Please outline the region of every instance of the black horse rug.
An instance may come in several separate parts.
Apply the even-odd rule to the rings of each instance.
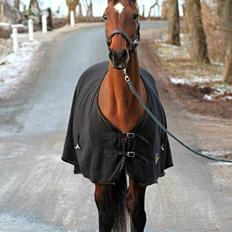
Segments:
[[[102,62],[91,67],[82,74],[77,85],[74,96],[64,148],[62,160],[75,165],[74,173],[80,173],[95,183],[106,184],[114,184],[117,180],[124,169],[136,182],[142,185],[149,185],[157,182],[158,178],[165,174],[164,170],[173,166],[171,153],[167,134],[162,131],[152,120],[146,112],[133,130],[125,134],[123,134],[108,121],[104,117],[100,110],[98,103],[98,95],[100,87],[108,68],[108,62]],[[140,75],[145,86],[148,96],[148,101],[147,105],[162,124],[166,127],[166,119],[164,111],[159,98],[154,79],[146,70],[140,68]]]

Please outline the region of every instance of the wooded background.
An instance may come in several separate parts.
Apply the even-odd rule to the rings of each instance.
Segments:
[[[202,0],[204,1],[196,0],[185,0],[183,5],[184,19],[184,31],[190,34],[191,50],[191,58],[196,61],[202,63],[210,63],[210,59],[209,54],[210,50],[213,50],[214,55],[218,57],[217,59],[224,62],[224,82],[231,85],[232,83],[232,0]],[[167,17],[169,21],[169,43],[175,45],[179,46],[180,36],[179,30],[180,26],[180,22],[179,11],[177,5],[179,0],[167,0],[165,3],[165,8],[163,12],[168,15],[163,15],[163,17]]]

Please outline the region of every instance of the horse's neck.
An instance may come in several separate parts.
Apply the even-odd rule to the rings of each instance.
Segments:
[[[105,80],[111,88],[109,90],[113,96],[114,100],[120,105],[120,108],[124,109],[128,106],[129,106],[132,100],[133,100],[133,96],[131,92],[129,91],[128,86],[125,80],[125,75],[123,71],[124,70],[118,70],[113,68],[111,64],[109,64],[108,72],[106,76]],[[129,76],[137,89],[140,85],[139,68],[138,59],[136,53],[134,53],[131,58],[128,65],[127,70],[127,72]],[[125,105],[125,107],[122,106]]]
[[[138,102],[130,91],[128,86],[125,80],[125,76],[122,70],[117,70],[113,68],[111,64],[109,64],[109,68],[105,78],[101,86],[99,94],[99,105],[102,112],[105,117],[117,128],[121,131],[125,133],[131,131],[135,126],[139,119],[142,115],[144,111],[140,106]],[[137,90],[142,98],[146,101],[146,94],[145,89],[142,82],[140,78],[139,69],[138,59],[136,51],[134,52],[131,57],[128,65],[127,72],[130,78],[133,82]]]

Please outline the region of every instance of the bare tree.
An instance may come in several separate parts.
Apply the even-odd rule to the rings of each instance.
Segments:
[[[18,10],[15,9],[12,4],[5,0],[0,0],[0,22],[6,22],[14,24],[21,22],[22,17]]]
[[[199,62],[205,63],[209,63],[208,50],[207,45],[205,32],[203,26],[201,12],[201,4],[200,0],[186,0],[186,7],[188,22],[188,26],[190,34],[191,40],[191,58]]]
[[[144,19],[145,15],[145,4],[142,5],[143,9],[142,7],[142,13],[141,15]]]
[[[224,46],[224,58],[225,56],[224,63],[224,82],[229,84],[232,85],[232,0],[218,0],[218,10],[219,16],[220,26],[222,33]]]
[[[88,1],[89,0],[85,0],[86,4],[86,13],[87,11],[86,16],[91,17],[93,16],[93,5],[92,0],[90,0],[89,4]]]
[[[163,0],[162,4],[162,8],[161,17],[163,20],[167,20],[168,16],[168,5],[167,0]]]
[[[30,0],[29,8],[30,10],[34,10],[34,9],[39,12],[40,12],[40,8],[39,5],[38,0]]]
[[[79,8],[78,12],[78,16],[83,17],[82,6],[81,2],[79,2],[78,7]]]
[[[79,6],[80,0],[66,0],[66,4],[68,8],[68,19],[70,22],[70,12],[72,12],[73,10],[74,14],[75,19],[76,17],[76,8],[78,4]]]
[[[178,0],[169,0],[169,6],[168,19],[169,23],[168,30],[168,43],[179,46],[180,44],[180,22],[179,9]]]
[[[14,0],[14,7],[19,10],[20,8],[20,0]]]
[[[183,16],[183,29],[184,33],[189,33],[188,21],[188,17],[186,8],[186,4],[184,4],[186,3],[182,4]]]
[[[151,16],[151,13],[153,9],[154,9],[157,4],[158,6],[158,0],[156,0],[154,4],[150,6],[149,13],[148,14],[148,18],[152,17]]]

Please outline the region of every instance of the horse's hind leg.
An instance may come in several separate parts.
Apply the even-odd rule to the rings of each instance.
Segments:
[[[99,216],[99,232],[111,232],[112,229],[114,224],[114,219],[115,215],[114,214],[113,199],[112,200],[113,192],[112,194],[113,187],[110,185],[104,185],[96,184],[95,193],[95,199],[98,210]]]
[[[142,186],[137,183],[131,178],[130,178],[129,182],[129,186],[127,196],[127,207],[130,215],[131,225],[131,232],[143,232],[145,227],[146,221],[146,215],[144,205],[145,195],[146,187],[144,186]]]

